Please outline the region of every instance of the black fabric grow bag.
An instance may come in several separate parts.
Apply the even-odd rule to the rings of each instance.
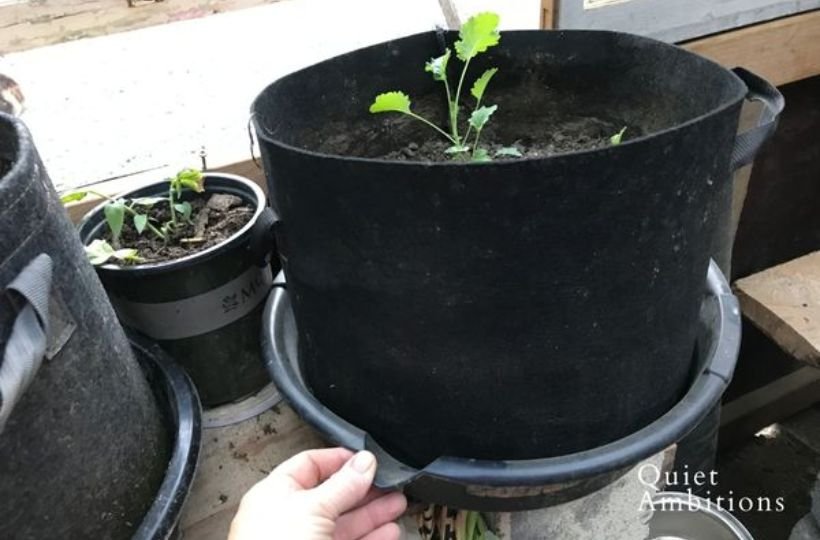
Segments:
[[[128,336],[137,357],[163,412],[169,438],[173,441],[171,457],[167,467],[165,477],[151,507],[142,520],[131,540],[164,540],[173,537],[197,467],[202,433],[201,407],[194,385],[180,366],[176,363],[156,344],[136,334]]]
[[[229,193],[240,197],[256,209],[251,221],[225,242],[178,260],[131,266],[108,264],[97,267],[97,271],[122,322],[155,340],[186,369],[196,385],[203,404],[213,406],[239,399],[262,388],[268,381],[260,355],[258,338],[263,307],[272,281],[272,271],[268,258],[271,249],[269,212],[263,191],[251,181],[234,175],[209,173],[204,175],[207,193]],[[101,205],[90,212],[79,225],[80,238],[85,245],[101,235],[106,225]],[[165,181],[122,194],[125,199],[166,195],[169,183]]]
[[[474,460],[469,455],[458,457],[443,454],[422,469],[410,466],[383,449],[378,438],[334,414],[307,389],[299,356],[298,335],[287,285],[273,292],[266,309],[262,336],[263,350],[270,374],[291,405],[303,419],[334,444],[339,444],[356,451],[366,449],[376,453],[379,464],[374,484],[381,489],[403,489],[408,495],[425,502],[465,509],[488,511],[514,511],[532,509],[564,503],[596,491],[617,479],[635,465],[680,440],[713,411],[733,375],[740,343],[740,314],[738,305],[717,265],[712,264],[708,273],[707,290],[700,307],[697,340],[694,356],[695,374],[687,383],[687,392],[668,412],[642,429],[604,445],[573,454],[524,460]]]
[[[369,432],[399,459],[418,467],[443,454],[484,459],[522,459],[570,454],[631,434],[661,416],[682,396],[691,374],[697,315],[712,245],[725,233],[730,207],[730,171],[749,161],[773,128],[783,100],[771,85],[744,70],[733,72],[677,47],[633,35],[598,31],[504,32],[501,43],[471,65],[471,79],[491,65],[500,68],[485,99],[500,106],[492,121],[504,126],[505,142],[532,135],[530,119],[544,114],[555,124],[592,114],[631,127],[633,138],[617,146],[537,158],[485,164],[434,163],[377,159],[419,134],[409,123],[385,125],[366,111],[374,94],[399,88],[417,99],[443,91],[422,68],[424,61],[443,52],[436,33],[421,34],[355,51],[289,75],[268,86],[252,105],[273,207],[278,214],[277,241],[295,311],[305,378],[316,397],[331,410]],[[745,97],[764,100],[766,110],[761,127],[737,137],[739,111]],[[321,152],[333,140],[353,132],[357,137],[344,156]]]
[[[0,539],[78,538],[130,539],[158,492],[168,460],[168,442],[161,413],[119,323],[38,156],[30,135],[21,122],[0,113],[0,166],[11,165],[4,175],[0,171],[0,412],[7,419],[0,433]]]

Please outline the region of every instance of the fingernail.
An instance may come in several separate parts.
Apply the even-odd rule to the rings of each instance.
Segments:
[[[353,459],[351,465],[354,471],[362,474],[367,472],[376,465],[376,460],[374,455],[367,451],[360,451]]]

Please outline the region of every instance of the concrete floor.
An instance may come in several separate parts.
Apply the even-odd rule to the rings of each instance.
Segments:
[[[820,470],[820,403],[780,423],[768,428],[746,443],[721,453],[718,459],[718,485],[714,493],[738,501],[743,497],[767,497],[772,499],[783,496],[784,508],[782,512],[773,511],[733,512],[747,527],[756,540],[787,540],[793,527],[809,510],[811,503],[809,494]]]
[[[58,190],[170,166],[175,170],[187,166],[199,166],[198,150],[206,148],[211,168],[250,159],[247,126],[252,99],[268,84],[292,71],[360,47],[446,25],[439,0],[284,0],[272,4],[95,38],[86,39],[9,54],[0,61],[0,71],[18,80],[27,99],[23,119],[32,131],[42,157]],[[488,8],[502,15],[502,28],[536,28],[540,23],[540,0],[455,0],[461,19]],[[423,69],[423,57],[417,69]]]

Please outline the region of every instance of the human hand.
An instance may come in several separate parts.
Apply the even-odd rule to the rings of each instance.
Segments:
[[[393,521],[403,513],[407,503],[402,493],[383,494],[371,486],[376,470],[376,458],[369,452],[354,453],[342,448],[304,451],[279,465],[264,479],[251,488],[242,499],[237,513],[232,522],[228,540],[398,540],[401,530]]]

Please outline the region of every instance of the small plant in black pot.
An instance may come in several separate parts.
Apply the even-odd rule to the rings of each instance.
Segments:
[[[63,203],[80,200],[91,193],[108,199],[83,218],[78,230],[90,261],[94,264],[120,319],[127,325],[158,341],[191,375],[205,405],[213,406],[235,400],[261,389],[269,381],[259,357],[259,334],[262,309],[272,283],[272,271],[268,255],[274,244],[269,236],[271,221],[263,192],[255,183],[234,175],[207,173],[186,169],[169,179],[111,198],[89,191],[74,192],[63,196]]]

